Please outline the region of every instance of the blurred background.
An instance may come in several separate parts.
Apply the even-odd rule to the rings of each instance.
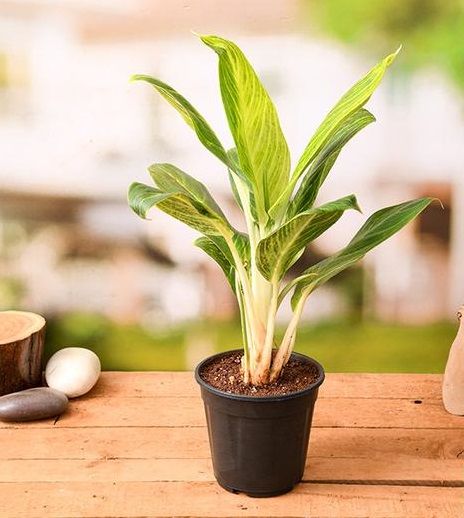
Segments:
[[[322,361],[328,371],[442,372],[457,327],[456,312],[464,298],[464,189],[463,160],[464,126],[464,6],[462,0],[324,0],[0,0],[0,310],[21,309],[40,313],[48,319],[47,355],[64,346],[77,345],[91,348],[100,355],[105,370],[190,369],[207,354],[240,346],[241,337],[234,299],[218,267],[191,244],[197,235],[157,210],[150,221],[139,220],[127,207],[126,192],[131,181],[150,182],[146,168],[153,162],[171,162],[204,182],[232,218],[236,218],[224,167],[197,143],[196,137],[169,105],[146,85],[128,81],[135,72],[153,75],[176,87],[205,116],[225,144],[231,145],[218,89],[216,56],[190,32],[217,34],[235,41],[247,55],[275,102],[295,162],[325,114],[353,82],[387,54],[404,47],[368,106],[378,120],[353,140],[342,153],[321,193],[321,202],[356,192],[365,216],[347,215],[307,252],[307,265],[324,257],[345,245],[370,212],[418,196],[433,196],[441,199],[398,235],[368,255],[364,262],[324,286],[309,300],[296,348]]]

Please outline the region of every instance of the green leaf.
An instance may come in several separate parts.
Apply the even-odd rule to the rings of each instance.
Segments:
[[[301,282],[306,281],[312,277],[315,277],[316,274],[304,274],[302,275],[297,277],[293,279],[283,288],[279,294],[278,301],[278,307],[281,304],[287,295],[297,284]]]
[[[130,185],[128,193],[128,201],[129,205],[134,212],[143,219],[147,219],[147,214],[151,208],[172,195],[170,194],[137,182],[135,182]]]
[[[346,92],[326,117],[314,134],[303,153],[297,165],[293,174],[294,180],[298,179],[321,149],[328,141],[331,136],[349,116],[358,110],[368,101],[372,94],[380,83],[387,69],[397,56],[399,50],[395,53],[391,54],[385,58],[375,66],[362,78],[352,87]]]
[[[152,178],[159,189],[168,192],[183,193],[190,197],[194,200],[208,206],[213,211],[226,219],[221,209],[207,189],[204,184],[189,175],[172,164],[163,163],[151,164],[148,170]]]
[[[236,278],[235,274],[236,268],[235,262],[229,246],[226,240],[220,236],[201,237],[195,241],[195,245],[199,247],[217,262],[223,271],[234,293],[236,293]],[[250,248],[248,236],[237,231],[232,238],[233,243],[238,253],[244,268],[248,269],[250,261]]]
[[[375,121],[375,117],[367,110],[361,108],[347,119],[337,131],[333,135],[314,161],[311,166],[289,207],[287,216],[291,217],[312,207],[315,201],[320,188],[330,171],[340,152],[350,139],[354,137],[358,132],[369,124]]]
[[[191,105],[189,101],[185,98],[173,88],[167,84],[153,77],[146,75],[134,75],[132,78],[133,81],[143,81],[151,85],[177,110],[184,120],[195,132],[201,143],[213,154],[229,167],[233,167],[233,164],[230,162],[226,152],[218,138],[206,121],[196,109]]]
[[[201,249],[214,260],[216,261],[223,271],[234,293],[236,293],[235,276],[235,267],[231,262],[221,250],[215,243],[214,241],[207,237],[201,237],[196,240],[194,244]]]
[[[249,239],[247,235],[236,230],[232,236],[232,241],[233,245],[237,251],[242,264],[247,270],[250,260],[250,250]],[[211,241],[216,245],[231,264],[236,266],[228,241],[221,236],[208,236]]]
[[[233,243],[239,255],[241,261],[245,269],[248,270],[250,266],[251,261],[250,244],[248,235],[241,232],[235,231],[235,232],[232,238]],[[218,238],[214,238],[216,243],[217,243]]]
[[[213,235],[224,236],[233,234],[233,230],[227,220],[220,214],[215,211],[214,208],[207,205],[204,200],[197,199],[193,196],[189,195],[184,192],[167,192],[136,182],[129,187],[128,199],[130,207],[142,218],[146,218],[149,210],[155,206],[166,213],[205,235]]]
[[[380,244],[393,235],[421,213],[433,200],[432,198],[420,198],[382,209],[373,214],[361,228],[347,246],[336,253],[304,271],[304,275],[315,274],[315,277],[310,277],[298,283],[292,298],[292,307],[294,308],[303,295],[306,296],[334,276],[352,265],[362,258],[369,251]]]
[[[290,267],[296,260],[306,245],[319,236],[337,221],[342,215],[345,210],[352,209],[359,210],[355,195],[351,195],[310,210],[296,216],[260,242],[257,248],[257,264],[263,276],[268,280],[281,280]]]
[[[244,212],[244,204],[241,198],[242,195],[240,189],[241,187],[243,190],[243,181],[238,177],[229,169],[229,180],[230,186],[236,202],[240,209]],[[249,195],[248,198],[249,201]]]
[[[369,99],[381,81],[387,69],[394,60],[399,50],[398,51],[386,57],[374,67],[342,96],[338,102],[332,109],[318,128],[310,140],[298,162],[292,175],[291,180],[287,188],[271,209],[270,214],[272,218],[276,217],[290,198],[298,180],[307,169],[311,163],[346,119],[361,108]]]
[[[244,208],[249,206],[249,200],[250,184],[247,178],[241,172],[236,148],[231,148],[227,153],[229,158],[235,166],[233,170],[229,168],[229,182],[236,202],[243,212]],[[242,196],[246,196],[246,200],[242,200]]]
[[[219,74],[222,99],[229,125],[237,150],[241,170],[253,186],[255,201],[260,223],[265,224],[268,219],[267,212],[278,199],[287,186],[290,172],[290,157],[287,144],[283,135],[275,108],[269,96],[252,67],[242,52],[234,43],[216,36],[200,36],[201,40],[219,55]]]

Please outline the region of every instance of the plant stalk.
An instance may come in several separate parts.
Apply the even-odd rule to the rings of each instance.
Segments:
[[[281,343],[274,358],[271,366],[270,381],[276,381],[279,377],[283,368],[288,361],[292,353],[296,337],[297,329],[304,307],[306,300],[309,295],[309,289],[308,292],[301,297],[296,307],[292,318],[287,328]]]
[[[278,286],[274,283],[269,285],[271,292],[271,297],[269,303],[267,304],[268,310],[266,325],[266,334],[264,342],[261,345],[261,354],[253,369],[252,378],[252,383],[256,385],[260,385],[268,383],[269,381],[270,368],[272,360],[272,353],[274,342],[276,315],[278,307]]]
[[[246,331],[246,342],[244,345],[247,350],[246,358],[244,362],[244,370],[243,377],[246,384],[253,380],[253,373],[255,370],[255,366],[260,360],[261,348],[261,344],[265,341],[266,331],[256,306],[256,302],[247,272],[241,260],[238,252],[232,240],[228,238],[228,243],[236,266],[236,270],[239,282],[238,288],[241,290],[242,303],[238,305],[241,313],[242,323],[245,323]]]

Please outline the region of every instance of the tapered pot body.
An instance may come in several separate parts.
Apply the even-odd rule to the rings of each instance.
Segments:
[[[278,495],[290,491],[302,478],[305,466],[313,413],[319,387],[322,383],[325,375],[322,366],[314,360],[303,355],[294,353],[293,358],[313,364],[319,373],[316,381],[307,389],[282,396],[251,396],[235,395],[213,388],[201,378],[201,372],[206,363],[215,361],[218,357],[228,353],[221,353],[206,359],[197,366],[195,376],[200,386],[207,422],[214,474],[219,484],[226,489],[233,492],[242,492],[255,497],[265,497]]]

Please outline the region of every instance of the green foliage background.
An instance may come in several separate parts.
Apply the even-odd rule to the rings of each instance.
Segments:
[[[406,69],[412,70],[424,67],[437,66],[448,75],[460,89],[464,91],[464,3],[460,0],[322,0],[303,0],[302,5],[306,19],[314,31],[334,36],[347,43],[356,46],[357,51],[366,52],[366,49],[375,56],[382,55],[403,44],[404,48],[397,66],[401,65]]]
[[[440,323],[416,326],[378,323],[373,321],[355,322],[348,320],[340,320],[301,325],[295,350],[318,359],[328,372],[388,372],[443,373],[450,346],[457,331],[457,323]],[[241,347],[240,321],[222,322],[198,322],[163,330],[149,329],[134,325],[124,325],[116,324],[97,314],[67,314],[55,320],[47,319],[46,360],[58,349],[69,346],[89,347],[99,355],[104,370],[187,370],[193,368],[186,363],[188,344],[194,339],[196,343],[207,343],[212,345],[211,353]]]

